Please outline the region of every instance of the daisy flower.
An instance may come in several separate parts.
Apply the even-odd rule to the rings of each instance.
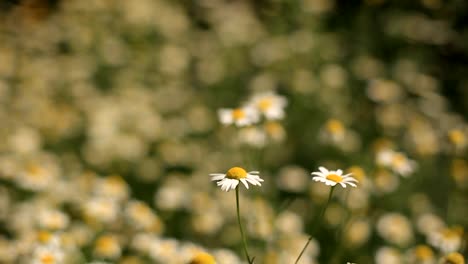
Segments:
[[[218,110],[218,116],[222,124],[227,125],[235,124],[236,126],[241,127],[251,125],[259,121],[259,113],[255,108],[248,106],[245,107],[237,108],[234,109],[224,108]]]
[[[453,252],[451,253],[450,253],[441,258],[439,263],[444,264],[465,264],[465,261],[463,255],[457,252]]]
[[[199,252],[193,257],[189,264],[216,264],[216,262],[213,256],[207,253],[203,252]]]
[[[351,173],[344,175],[342,170],[330,171],[327,169],[323,167],[319,167],[320,172],[313,172],[310,174],[315,175],[312,179],[312,180],[322,182],[329,186],[336,186],[334,185],[339,184],[345,189],[347,184],[353,187],[356,187],[356,183],[358,182],[355,178],[351,177]]]
[[[463,228],[459,226],[455,226],[453,227],[443,228],[437,231],[433,232],[428,235],[428,240],[430,244],[444,253],[448,253],[458,251],[462,245],[463,241]]]
[[[341,142],[344,140],[346,132],[346,128],[342,122],[336,119],[329,119],[326,123],[323,129],[325,133],[325,134],[332,142],[337,143]]]
[[[246,172],[246,170],[240,167],[234,167],[230,169],[225,174],[219,173],[210,174],[212,181],[217,181],[217,186],[221,186],[221,190],[226,191],[234,190],[238,185],[240,181],[248,190],[249,184],[261,186],[261,184],[264,180],[258,176],[259,172],[257,171]]]
[[[453,129],[448,132],[448,137],[451,143],[458,149],[462,149],[466,147],[468,142],[466,139],[466,137],[464,131],[460,129]]]
[[[283,109],[287,106],[287,102],[286,97],[280,96],[270,91],[268,92],[260,93],[253,96],[250,101],[250,104],[254,106],[264,115],[266,119],[271,120],[276,120],[283,119],[285,114]]]
[[[35,249],[33,254],[32,263],[35,264],[49,264],[62,263],[62,262],[64,258],[64,254],[61,249],[58,248],[53,246],[40,246],[36,248]]]
[[[425,245],[419,245],[414,248],[410,250],[407,256],[407,257],[409,263],[428,264],[435,264],[436,261],[434,252],[433,251],[429,246]]]
[[[382,150],[377,155],[377,164],[383,166],[390,167],[394,172],[399,174],[404,177],[407,177],[415,171],[417,165],[416,162],[408,158],[404,153],[400,152],[396,152],[392,150]]]

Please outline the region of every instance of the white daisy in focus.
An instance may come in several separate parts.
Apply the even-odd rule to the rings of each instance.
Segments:
[[[284,109],[287,104],[287,100],[285,97],[275,94],[274,92],[268,91],[269,92],[260,93],[253,96],[250,101],[250,105],[255,107],[264,115],[266,119],[271,120],[276,120],[283,119],[285,114]]]
[[[351,177],[351,173],[344,175],[342,170],[330,171],[327,169],[323,167],[319,167],[320,172],[313,172],[310,174],[315,175],[312,179],[312,180],[322,182],[329,186],[336,186],[334,185],[339,184],[345,189],[347,184],[353,187],[357,187],[356,183],[358,182],[355,178]]]
[[[220,122],[224,125],[229,125],[234,124],[239,127],[251,125],[256,123],[259,119],[259,114],[256,109],[252,107],[247,106],[245,107],[237,108],[233,109],[223,108],[218,110],[218,115]]]
[[[249,184],[261,186],[261,184],[264,180],[258,176],[259,172],[257,171],[245,172],[247,171],[240,167],[234,167],[230,169],[225,174],[219,173],[210,174],[212,181],[217,181],[217,185],[221,187],[221,190],[226,191],[234,190],[238,185],[240,181],[249,190]]]

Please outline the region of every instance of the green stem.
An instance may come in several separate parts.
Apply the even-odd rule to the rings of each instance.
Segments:
[[[343,219],[337,232],[336,235],[337,246],[335,248],[335,252],[332,261],[329,262],[339,264],[341,259],[342,254],[343,254],[345,249],[343,245],[344,239],[342,238],[345,233],[349,227],[347,224],[351,221],[352,213],[353,212],[349,210],[350,209],[346,210],[346,215]],[[348,198],[350,192],[349,188],[346,192],[344,202],[346,202]]]
[[[240,213],[239,198],[239,186],[237,186],[236,189],[236,199],[237,217],[239,226],[243,244],[243,247],[248,263],[253,263],[250,258],[248,252],[247,248],[247,244],[243,229],[241,221]]]
[[[328,206],[331,200],[331,199],[335,186],[332,186],[329,193],[328,199],[320,214],[317,222],[313,229],[313,230],[306,243],[299,255],[294,263],[297,264],[307,248],[312,239],[317,227],[318,226],[320,225],[323,219],[323,217]]]

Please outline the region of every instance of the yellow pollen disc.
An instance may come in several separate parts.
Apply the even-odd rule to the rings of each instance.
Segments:
[[[32,176],[34,177],[36,176],[40,176],[42,173],[43,175],[44,169],[39,166],[35,165],[29,165],[27,168],[28,173]]]
[[[404,164],[406,160],[405,156],[401,154],[395,154],[392,160],[392,164],[397,167],[398,167]]]
[[[41,263],[46,264],[50,264],[55,263],[55,259],[53,255],[49,254],[47,254],[43,256],[40,259]]]
[[[105,179],[106,183],[107,183],[111,186],[117,188],[124,188],[126,184],[122,177],[118,176],[110,176]]]
[[[431,259],[434,257],[433,251],[428,246],[422,245],[421,246],[417,246],[415,250],[415,255],[416,255],[418,259],[422,260],[426,260]]]
[[[246,116],[244,111],[243,110],[238,108],[239,109],[235,109],[232,111],[232,115],[233,119],[238,120],[244,118]]]
[[[464,258],[460,253],[456,252],[455,252],[447,255],[444,259],[445,261],[441,263],[446,264],[465,264]]]
[[[465,137],[462,131],[458,130],[451,130],[449,133],[449,138],[452,143],[456,145],[462,145],[465,141]]]
[[[326,125],[327,129],[330,133],[342,133],[344,131],[344,127],[342,123],[340,121],[333,119],[331,120],[329,120]]]
[[[214,264],[216,263],[214,257],[207,253],[202,252],[197,254],[196,254],[192,260],[191,260],[189,264]]]
[[[336,174],[330,174],[325,177],[327,178],[325,179],[330,180],[334,182],[339,183],[344,179],[342,177]]]
[[[135,206],[135,213],[141,215],[147,215],[151,214],[151,210],[146,206],[142,204],[138,204],[136,205]]]
[[[113,237],[109,236],[101,236],[96,243],[96,247],[97,251],[104,253],[112,251],[112,249],[116,246],[116,242]]]
[[[37,238],[40,242],[45,243],[49,241],[51,237],[51,234],[49,232],[45,231],[39,231],[37,235]]]
[[[458,236],[458,234],[452,230],[450,229],[446,229],[441,232],[443,237],[447,239],[454,238]]]
[[[261,100],[258,103],[258,108],[263,111],[265,111],[269,109],[272,105],[272,101],[271,98],[265,98]]]
[[[230,169],[229,169],[227,173],[226,172],[226,177],[232,179],[236,179],[238,180],[242,178],[246,178],[247,177],[247,173],[243,168],[239,167],[234,167]]]

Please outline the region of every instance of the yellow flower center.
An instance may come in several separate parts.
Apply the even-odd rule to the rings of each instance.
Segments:
[[[396,167],[399,167],[403,165],[406,161],[406,157],[402,154],[395,154],[392,160],[392,164]]]
[[[226,177],[232,179],[236,179],[238,180],[242,178],[246,178],[247,177],[247,173],[243,168],[239,167],[234,167],[230,169],[229,169],[227,173],[226,172]]]
[[[134,208],[135,212],[137,215],[146,216],[151,214],[151,210],[146,205],[142,204],[136,204]]]
[[[442,236],[446,239],[452,239],[463,236],[463,228],[459,226],[455,226],[451,228],[447,228],[441,231]]]
[[[117,243],[117,242],[114,237],[106,235],[99,238],[96,243],[96,250],[99,254],[106,255],[111,255],[116,251],[118,246]]]
[[[326,179],[329,180],[334,181],[332,182],[340,183],[343,179],[340,175],[334,174],[330,174],[326,176]]]
[[[446,256],[445,257],[443,262],[441,263],[446,264],[465,264],[464,258],[460,253],[456,252],[452,253],[451,253]]]
[[[245,118],[246,114],[245,113],[242,109],[237,108],[232,111],[232,116],[234,120],[238,120],[244,118]]]
[[[258,103],[258,108],[263,111],[265,111],[269,109],[272,106],[273,102],[272,104],[272,99],[270,98],[263,98],[265,99],[261,99]]]
[[[202,252],[197,254],[196,254],[192,260],[191,260],[189,264],[214,264],[216,263],[214,257],[207,253]]]
[[[449,229],[446,229],[441,232],[443,237],[447,239],[456,238],[458,235],[458,233],[453,230]]]
[[[110,186],[108,187],[115,189],[116,191],[123,190],[126,186],[126,182],[120,176],[114,175],[115,176],[110,176],[106,178],[105,177],[105,182]]]
[[[49,232],[45,231],[39,231],[37,234],[37,239],[42,243],[46,243],[50,240],[52,236]]]
[[[32,177],[37,177],[42,176],[45,172],[45,170],[39,166],[35,165],[29,165],[27,168],[27,170],[28,174]]]
[[[449,138],[451,142],[455,145],[462,145],[465,141],[465,137],[462,131],[458,130],[451,130],[449,133]]]
[[[340,121],[333,119],[331,120],[329,120],[326,125],[327,130],[331,133],[334,134],[342,133],[344,131],[344,127],[342,123]]]
[[[41,255],[40,262],[41,263],[46,264],[50,264],[55,263],[55,257],[51,254],[46,254],[42,256]]]
[[[428,246],[422,245],[421,246],[417,246],[415,250],[415,254],[417,258],[417,259],[422,260],[428,260],[433,258],[434,256],[433,252]]]

